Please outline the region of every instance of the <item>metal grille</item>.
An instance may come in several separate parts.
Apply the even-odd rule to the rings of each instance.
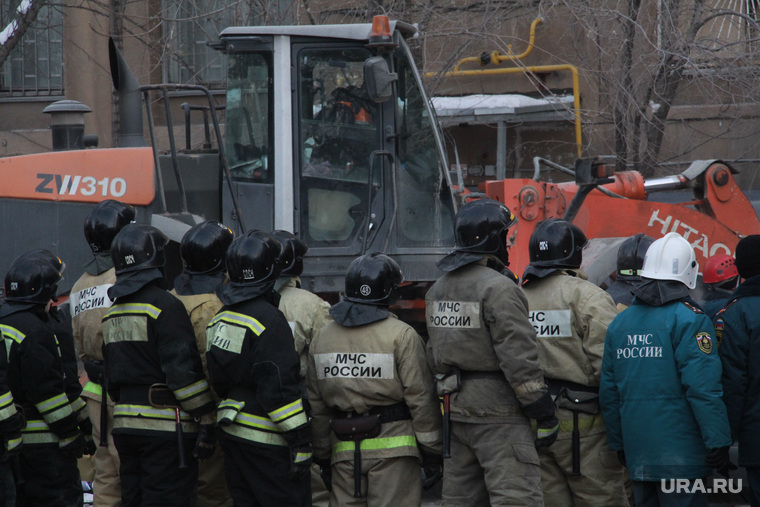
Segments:
[[[35,22],[27,31],[9,56],[0,73],[0,97],[62,96],[64,91],[63,38],[63,15],[59,2],[50,2],[53,4],[42,7]],[[2,11],[1,18],[5,20],[4,27],[16,16],[17,0],[2,0],[0,7]]]
[[[199,84],[216,89],[224,88],[226,70],[223,55],[207,46],[207,42],[218,40],[219,33],[227,27],[266,24],[287,24],[292,21],[293,0],[262,0],[254,2],[230,2],[226,0],[163,0],[165,17],[163,25],[167,29],[164,33],[164,80],[169,83]]]
[[[241,8],[247,11],[247,5],[238,3],[231,5],[223,0],[182,0],[175,2],[167,1],[168,22],[164,25],[170,28],[166,36],[166,43],[168,63],[165,67],[167,83],[182,83],[199,84],[214,88],[224,88],[225,72],[223,55],[207,46],[207,42],[217,40],[221,30],[248,18],[249,12],[241,12]]]

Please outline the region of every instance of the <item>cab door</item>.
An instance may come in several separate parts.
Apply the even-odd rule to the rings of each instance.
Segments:
[[[228,61],[225,130],[225,151],[232,180],[232,189],[240,206],[241,217],[237,217],[226,180],[222,183],[223,195],[222,205],[223,221],[228,224],[243,223],[246,230],[255,229],[270,231],[274,229],[274,178],[275,174],[274,131],[274,81],[272,41],[265,37],[259,37],[254,40],[235,41],[234,49],[228,48]]]
[[[294,111],[295,127],[294,168],[297,172],[298,232],[310,248],[312,256],[359,256],[372,240],[373,232],[383,226],[386,167],[389,163],[386,157],[377,153],[382,151],[381,125],[382,121],[380,108],[369,97],[364,86],[363,64],[372,55],[363,45],[337,44],[293,44],[294,84],[297,90],[297,106]]]

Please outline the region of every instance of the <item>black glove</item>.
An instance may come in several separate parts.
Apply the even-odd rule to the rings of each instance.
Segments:
[[[2,444],[0,459],[1,462],[5,462],[11,459],[20,453],[23,446],[22,435],[20,431],[9,434],[3,436],[1,444]]]
[[[26,425],[23,413],[17,412],[3,422],[3,432],[4,434],[0,440],[0,461],[7,461],[20,453],[23,444],[21,430]]]
[[[291,481],[299,481],[305,478],[309,473],[312,460],[312,447],[310,443],[293,447],[290,448],[291,462],[290,468],[288,476]]]
[[[77,429],[76,431],[65,436],[61,436],[59,442],[59,450],[64,457],[69,458],[78,459],[83,456],[85,445],[85,441],[81,432]]]
[[[213,454],[216,440],[215,436],[216,428],[215,424],[200,424],[195,446],[193,452],[193,456],[199,461],[203,461],[209,459]]]
[[[321,460],[316,458],[312,461],[320,467],[320,476],[324,484],[327,491],[332,492],[332,470],[331,466],[330,459],[323,459]]]
[[[623,467],[627,468],[626,458],[624,450],[618,450],[617,453],[618,460]]]
[[[424,490],[428,490],[435,486],[441,479],[443,474],[443,457],[439,454],[429,453],[422,451],[422,465],[425,476],[425,478],[422,484]]]
[[[537,421],[537,436],[534,443],[536,448],[543,448],[550,447],[555,441],[559,432],[559,421],[555,416]]]
[[[730,461],[729,446],[724,447],[709,449],[707,453],[706,460],[707,465],[716,469],[716,471],[728,479],[731,470],[735,470],[738,468]]]
[[[93,439],[92,434],[93,427],[91,422],[88,418],[79,423],[79,429],[83,435],[84,441],[84,446],[83,450],[84,454],[89,455],[94,455],[97,449],[97,447]]]

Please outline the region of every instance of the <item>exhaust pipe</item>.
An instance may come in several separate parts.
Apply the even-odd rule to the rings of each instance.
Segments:
[[[118,109],[119,119],[118,147],[143,147],[147,145],[144,138],[143,131],[142,100],[138,82],[112,38],[109,37],[109,59],[113,86],[117,93],[119,105]]]

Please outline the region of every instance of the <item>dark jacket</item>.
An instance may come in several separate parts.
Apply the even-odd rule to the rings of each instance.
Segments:
[[[8,348],[8,365],[7,370],[8,382],[15,402],[23,407],[27,424],[23,432],[25,444],[58,446],[59,439],[69,438],[78,434],[77,421],[77,413],[66,394],[65,375],[59,346],[54,332],[49,322],[49,316],[42,305],[17,305],[6,303],[0,312],[0,330]]]
[[[264,446],[295,447],[311,443],[311,428],[304,409],[300,384],[300,365],[291,330],[286,318],[276,305],[280,297],[271,292],[230,305],[225,305],[209,324],[207,331],[207,364],[213,388],[223,400],[218,407],[218,420],[222,430],[231,438],[251,445]]]
[[[183,304],[171,294],[154,283],[149,283],[133,293],[117,298],[103,319],[103,349],[109,394],[116,401],[113,434],[175,435],[174,409],[152,407],[149,398],[149,387],[154,384],[166,384],[171,391],[167,405],[181,405],[183,428],[188,433],[197,432],[197,424],[192,420],[214,410],[214,403],[202,366],[192,325]]]
[[[723,367],[722,379],[724,392],[724,401],[727,407],[732,436],[739,443],[739,465],[747,467],[760,467],[760,275],[748,279],[737,288],[730,303],[717,314],[714,322],[716,333],[720,342],[719,352]]]

